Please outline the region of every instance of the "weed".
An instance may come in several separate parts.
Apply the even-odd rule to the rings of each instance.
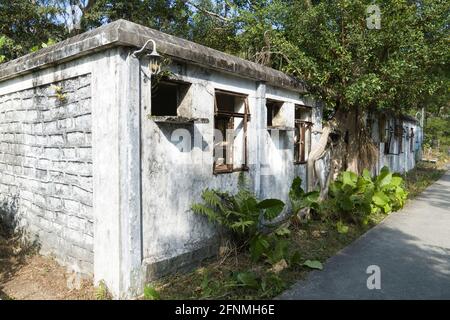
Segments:
[[[104,281],[102,280],[101,280],[95,290],[95,298],[98,300],[111,300],[112,298],[111,294],[110,294],[108,289]]]
[[[160,295],[158,291],[152,286],[148,284],[144,287],[144,299],[147,300],[160,300]]]

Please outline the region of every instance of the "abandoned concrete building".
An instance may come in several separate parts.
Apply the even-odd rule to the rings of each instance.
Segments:
[[[192,263],[215,254],[217,247],[216,230],[205,220],[190,212],[190,205],[200,200],[201,191],[207,187],[236,192],[239,174],[244,173],[257,196],[277,198],[286,201],[291,181],[298,175],[306,182],[305,160],[321,135],[322,119],[320,104],[306,98],[304,84],[278,71],[123,20],[119,20],[10,62],[0,65],[0,198],[3,214],[11,217],[29,234],[37,237],[43,254],[52,254],[60,263],[77,272],[93,276],[96,283],[103,280],[115,297],[124,298],[140,294],[146,281],[175,270],[189,267]],[[415,166],[415,155],[420,148],[420,128],[413,118],[403,122],[387,119],[372,121],[374,135],[380,144],[379,169],[385,164],[398,171],[408,170]],[[165,58],[164,77],[150,76],[158,67],[149,53],[154,45]]]

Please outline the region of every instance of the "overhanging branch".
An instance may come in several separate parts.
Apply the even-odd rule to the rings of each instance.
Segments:
[[[189,0],[182,0],[184,3],[189,5],[193,7],[199,11],[204,13],[210,16],[225,22],[229,22],[230,20],[231,19],[221,16],[221,15],[214,12],[208,10],[196,4]]]

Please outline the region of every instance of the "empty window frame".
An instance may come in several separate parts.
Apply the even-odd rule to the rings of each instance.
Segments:
[[[410,133],[409,137],[410,141],[410,152],[414,152],[414,140],[415,136],[414,133],[414,129],[412,126],[410,129]]]
[[[308,156],[311,149],[311,128],[313,124],[311,120],[312,120],[312,109],[309,107],[299,105],[295,105],[295,124],[294,147],[294,162],[298,164],[304,163],[308,160]]]
[[[387,138],[384,147],[384,153],[387,155],[398,155],[402,152],[403,138],[403,128],[402,123],[394,119],[387,122],[388,124],[386,130],[386,134]]]
[[[394,147],[395,143],[394,134],[394,127],[391,122],[392,121],[387,121],[387,126],[385,129],[386,134],[386,138],[384,146],[384,152],[386,155],[390,154],[394,154]]]
[[[178,109],[185,101],[190,85],[189,83],[182,82],[161,80],[157,84],[152,87],[151,108],[151,116],[178,116]]]
[[[268,128],[273,127],[280,126],[283,124],[282,121],[281,109],[283,105],[283,102],[268,99],[266,102],[267,114],[267,126]]]
[[[247,170],[247,128],[250,117],[247,96],[226,91],[216,90],[215,95],[215,109],[214,126],[215,130],[214,137],[214,173],[227,173],[239,170]]]
[[[389,123],[387,120],[385,115],[381,115],[378,120],[378,125],[379,141],[382,142],[386,144],[388,141],[388,129]]]
[[[395,128],[395,132],[396,138],[398,142],[398,154],[402,153],[404,152],[403,147],[403,134],[404,136],[403,128],[403,124],[400,120],[398,123],[397,121]]]

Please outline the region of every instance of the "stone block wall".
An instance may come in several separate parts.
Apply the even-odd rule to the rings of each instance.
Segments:
[[[92,153],[91,84],[90,74],[0,96],[0,202],[4,213],[14,218],[17,226],[27,232],[31,238],[37,237],[42,246],[40,251],[53,254],[59,261],[77,271],[85,273],[93,273],[93,214],[92,206],[93,192]]]

